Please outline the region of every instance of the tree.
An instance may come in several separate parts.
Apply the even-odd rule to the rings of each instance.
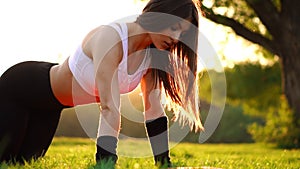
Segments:
[[[253,43],[258,45],[265,50],[279,57],[281,65],[281,75],[283,90],[290,107],[294,112],[294,122],[299,128],[300,114],[300,39],[300,24],[299,20],[300,16],[300,0],[213,0],[209,6],[201,0],[203,3],[201,7],[204,17],[214,22],[231,28],[238,35]],[[225,10],[219,10],[221,9],[227,9]]]

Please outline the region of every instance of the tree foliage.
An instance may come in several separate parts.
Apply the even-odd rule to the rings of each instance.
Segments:
[[[232,68],[225,68],[226,79],[227,87],[227,103],[234,105],[240,105],[244,107],[248,114],[257,116],[261,117],[265,117],[264,111],[268,110],[269,107],[275,107],[279,105],[280,101],[280,97],[282,94],[281,80],[280,71],[280,67],[279,63],[275,63],[274,65],[270,66],[263,66],[258,63],[252,63],[247,62],[243,63],[237,64]],[[200,87],[199,91],[201,99],[210,102],[211,96],[211,89],[210,78],[218,79],[219,73],[212,71],[209,73],[203,73],[199,83]],[[214,84],[217,86],[220,84]]]
[[[280,67],[278,63],[277,63],[272,66],[263,66],[257,63],[245,63],[236,65],[231,69],[226,69],[227,91],[228,101],[234,104],[238,104],[242,105],[247,114],[254,115],[260,117],[265,117],[266,113],[265,112],[271,107],[277,107],[280,102],[280,97],[282,94],[281,80],[280,73]]]
[[[225,110],[221,121],[216,131],[208,141],[211,142],[251,142],[250,132],[255,141],[264,141],[256,138],[258,137],[253,131],[256,129],[259,130],[266,130],[262,126],[272,119],[272,117],[268,115],[271,108],[275,110],[279,109],[281,101],[280,97],[282,96],[280,72],[280,67],[278,62],[273,65],[263,66],[258,63],[252,63],[246,62],[235,65],[233,68],[225,68],[227,88],[227,98]],[[202,72],[200,80],[200,97],[203,102],[210,102],[211,98],[211,83],[210,79],[218,79],[220,75],[220,73],[213,71],[208,72]],[[209,109],[204,106],[204,112],[202,106],[202,115],[206,116],[206,111]],[[256,124],[257,128],[248,129],[248,126],[252,126],[253,123]],[[215,84],[216,87],[222,84],[219,84]],[[262,133],[259,137],[263,137]],[[268,128],[267,130],[273,131]],[[214,81],[218,83],[218,80]]]
[[[293,117],[292,118],[292,122],[298,129],[300,126],[300,106],[299,102],[300,94],[300,58],[300,24],[299,20],[300,16],[300,0],[210,0],[202,0],[203,4],[201,7],[204,17],[216,23],[230,27],[238,35],[253,43],[258,45],[266,51],[270,52],[273,56],[278,56],[281,64],[281,68],[282,90],[286,98],[288,104],[291,109]],[[299,144],[300,136],[299,134],[296,142]],[[257,92],[262,89],[256,88]],[[251,99],[251,92],[249,96]]]
[[[248,127],[248,130],[251,134],[253,138],[256,142],[269,142],[277,144],[278,147],[285,148],[299,148],[299,142],[298,137],[300,134],[300,130],[293,121],[293,113],[290,109],[286,101],[285,97],[281,97],[279,105],[279,108],[270,107],[267,112],[265,120],[265,125],[262,125],[258,123],[254,123]]]

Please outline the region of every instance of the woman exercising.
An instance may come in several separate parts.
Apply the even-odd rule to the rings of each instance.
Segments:
[[[121,118],[120,109],[120,95],[134,90],[140,83],[143,96],[145,125],[156,164],[170,166],[168,131],[168,120],[160,100],[161,95],[163,90],[171,101],[169,105],[173,109],[175,120],[179,120],[183,124],[187,124],[196,131],[203,129],[199,115],[197,95],[197,56],[198,34],[198,4],[190,0],[150,0],[142,12],[134,22],[124,23],[112,23],[108,25],[103,25],[89,32],[72,56],[68,57],[61,65],[47,62],[28,61],[17,64],[8,69],[0,78],[0,162],[6,161],[21,162],[25,160],[35,159],[44,156],[52,140],[57,127],[62,109],[73,106],[91,103],[99,103],[101,112],[97,141],[96,162],[112,159],[115,163],[118,159],[116,151],[120,129]]]

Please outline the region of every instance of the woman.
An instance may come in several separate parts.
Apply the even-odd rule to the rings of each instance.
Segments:
[[[160,100],[162,88],[171,101],[169,105],[174,111],[175,119],[180,121],[184,124],[189,124],[192,129],[198,130],[202,129],[198,111],[196,83],[198,24],[198,16],[197,5],[191,0],[150,0],[137,20],[132,23],[115,23],[98,27],[87,34],[75,53],[60,65],[51,63],[33,61],[20,63],[10,68],[0,78],[0,121],[1,125],[0,134],[0,161],[9,161],[13,160],[20,162],[44,156],[51,142],[59,120],[62,109],[82,104],[100,102],[101,112],[97,141],[97,149],[96,158],[97,162],[112,159],[115,163],[117,159],[116,151],[120,127],[120,95],[131,91],[140,83],[142,88],[145,117],[145,124],[154,156],[155,163],[159,165],[171,165],[169,154],[168,137],[168,121]]]

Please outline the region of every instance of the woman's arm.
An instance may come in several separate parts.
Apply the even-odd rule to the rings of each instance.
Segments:
[[[91,46],[90,50],[92,55],[95,68],[95,77],[96,83],[99,93],[101,109],[101,120],[99,126],[102,129],[98,131],[98,136],[106,135],[113,136],[117,137],[119,133],[120,127],[120,98],[118,78],[118,66],[122,58],[122,47],[120,38],[117,34],[112,28],[108,27],[103,27],[97,32],[92,36],[91,42]]]
[[[159,84],[155,82],[154,78],[150,69],[147,73],[143,78],[141,84],[143,95],[144,104],[145,110],[145,124],[147,133],[150,143],[154,157],[155,163],[157,165],[167,166],[170,167],[171,165],[169,151],[169,140],[168,123],[168,119],[165,114],[163,107],[161,103],[161,88]]]
[[[145,75],[143,77],[141,81],[141,87],[143,95],[143,99],[145,116],[145,121],[149,120],[153,120],[163,116],[165,116],[164,108],[163,107],[161,101],[161,88],[159,84],[158,85],[158,80],[157,80],[155,85],[155,80],[152,73],[152,69],[149,69]]]

